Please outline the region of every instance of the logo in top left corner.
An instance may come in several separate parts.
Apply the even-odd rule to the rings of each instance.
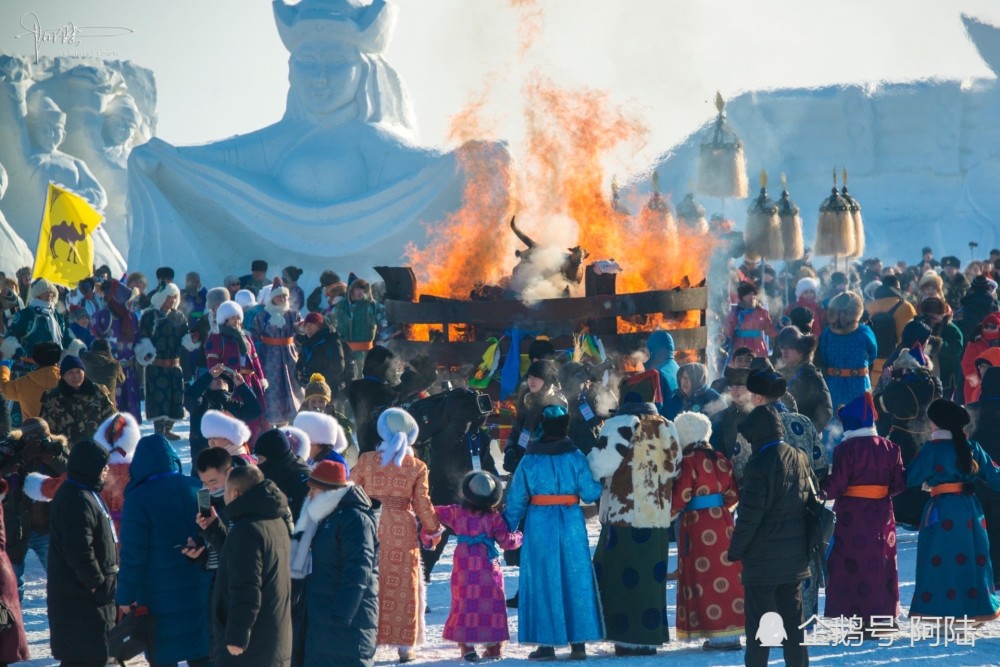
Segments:
[[[56,46],[69,47],[80,47],[82,39],[114,37],[134,33],[133,29],[125,27],[103,26],[80,26],[72,21],[68,21],[63,24],[52,27],[44,27],[35,12],[27,12],[20,17],[20,27],[24,30],[13,37],[18,38],[32,36],[34,44],[35,63],[38,64],[42,45],[46,43]]]

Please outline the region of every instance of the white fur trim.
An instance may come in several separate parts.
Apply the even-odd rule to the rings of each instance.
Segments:
[[[215,410],[209,410],[202,416],[201,427],[202,436],[206,438],[222,438],[238,446],[248,442],[251,436],[250,428],[240,420]]]
[[[272,289],[272,285],[267,285],[260,289],[260,290],[256,300],[259,305],[264,305],[269,303],[269,297]]]
[[[139,364],[143,366],[149,366],[156,359],[156,350],[154,345],[149,338],[143,338],[135,345],[134,350],[135,357]]]
[[[201,346],[199,342],[194,341],[192,334],[189,332],[182,337],[181,344],[187,351],[192,352],[198,350]]]
[[[23,487],[24,493],[31,499],[38,502],[50,502],[55,492],[59,485],[51,483],[52,478],[41,473],[31,472],[24,480]]]
[[[235,301],[224,301],[218,308],[216,312],[217,321],[221,324],[225,324],[231,317],[237,317],[242,321],[244,317],[244,311],[240,304]]]
[[[179,304],[181,293],[178,287],[173,283],[167,283],[165,287],[154,292],[150,298],[150,303],[153,309],[160,310],[168,297],[172,296],[176,297],[175,310]]]
[[[694,443],[701,442],[706,442],[710,439],[712,432],[711,420],[705,414],[690,412],[683,412],[678,415],[674,421],[674,425],[678,435],[679,443],[682,448]]]
[[[267,390],[269,387],[269,381],[265,378],[261,378],[261,381],[262,389]]]
[[[18,351],[23,349],[17,337],[7,336],[0,344],[0,356],[4,359],[13,359],[18,355]]]
[[[796,299],[800,298],[803,293],[807,291],[814,291],[818,296],[819,290],[819,284],[817,280],[811,277],[805,277],[800,279],[796,285],[795,291]]]
[[[58,298],[58,291],[55,285],[49,281],[43,278],[39,278],[30,285],[27,299],[32,300],[40,298],[42,294],[47,293],[52,294],[54,298]]]
[[[287,436],[292,447],[292,451],[300,458],[304,460],[309,460],[311,441],[309,434],[302,429],[292,426],[285,426],[280,428]]]
[[[236,292],[233,299],[243,310],[255,304],[256,298],[252,291],[245,289],[241,289]]]
[[[317,412],[305,411],[297,414],[293,421],[293,426],[303,431],[306,435],[309,443],[319,445],[332,445],[336,452],[342,453],[347,449],[348,443],[343,429],[337,420],[332,416]]]
[[[65,351],[63,352],[62,357],[71,356],[79,357],[81,352],[88,349],[86,345],[81,339],[74,339],[69,344]]]
[[[128,413],[119,413],[104,420],[98,427],[93,437],[95,441],[111,452],[109,464],[122,463],[130,463],[141,435],[140,427],[134,417]],[[106,436],[107,430],[113,419],[119,415],[124,418],[126,424],[119,439],[112,444],[108,442]],[[119,446],[125,453],[124,455],[114,449]]]

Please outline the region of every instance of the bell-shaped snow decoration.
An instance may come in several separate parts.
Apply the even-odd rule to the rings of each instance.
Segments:
[[[777,203],[780,222],[783,247],[783,258],[787,261],[798,260],[804,255],[804,246],[800,213],[798,206],[791,200],[787,188],[787,179],[782,173],[782,185],[783,189],[781,197]]]
[[[761,187],[759,196],[752,202],[748,210],[747,224],[744,235],[745,243],[744,256],[750,260],[764,259],[781,259],[783,255],[783,246],[780,219],[777,206],[767,195],[766,189],[767,179],[766,171],[762,170],[760,179]]]
[[[666,201],[661,195],[659,187],[659,179],[658,172],[654,171],[652,175],[652,192],[649,200],[646,205],[646,209],[653,211],[670,211]]]
[[[725,121],[724,104],[721,94],[717,93],[716,102],[718,113],[714,126],[708,131],[705,142],[701,144],[698,163],[698,193],[707,196],[723,198],[744,198],[748,196],[748,179],[746,171],[746,163],[742,140],[729,126]]]
[[[694,234],[707,234],[709,230],[705,209],[702,205],[695,201],[693,193],[689,192],[676,208],[677,217],[683,228]]]
[[[852,257],[860,257],[864,254],[865,248],[864,224],[861,212],[861,206],[859,202],[848,193],[847,182],[847,171],[845,167],[842,172],[842,184],[841,195],[847,203],[853,221],[855,246],[854,250],[851,254]]]
[[[631,215],[629,211],[621,201],[619,188],[617,178],[613,177],[611,185],[611,204],[612,210],[619,214],[626,216]]]
[[[838,191],[836,183],[836,169],[833,173],[834,185],[830,196],[821,204],[814,251],[816,255],[841,256],[847,257],[853,255],[856,247],[855,236],[855,227],[848,203]]]

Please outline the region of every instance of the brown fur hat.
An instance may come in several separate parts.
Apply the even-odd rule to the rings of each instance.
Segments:
[[[863,301],[859,295],[849,291],[836,295],[830,302],[828,308],[828,321],[831,331],[837,334],[847,334],[852,332],[857,328],[864,310]]]

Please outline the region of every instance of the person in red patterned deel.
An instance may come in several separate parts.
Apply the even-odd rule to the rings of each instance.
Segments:
[[[676,625],[678,639],[705,639],[704,650],[738,650],[742,648],[740,638],[744,632],[743,589],[740,577],[742,570],[741,563],[729,561],[726,557],[734,527],[733,510],[739,499],[732,466],[726,457],[708,444],[712,433],[711,421],[704,414],[685,412],[678,415],[674,423],[683,452],[679,476],[673,484],[671,514],[677,520],[678,552],[678,591]]]
[[[777,333],[768,311],[757,303],[758,288],[751,283],[743,282],[738,287],[738,302],[732,306],[726,319],[723,332],[728,341],[730,351],[743,347],[749,348],[756,357],[767,357],[769,353],[768,338],[773,338]]]

